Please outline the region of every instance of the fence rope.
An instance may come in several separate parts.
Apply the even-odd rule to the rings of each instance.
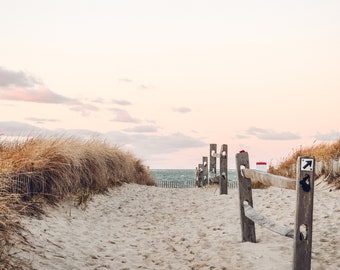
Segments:
[[[252,182],[254,181],[258,181],[264,184],[264,185],[271,186],[279,187],[280,188],[291,189],[295,190],[296,188],[296,180],[289,178],[260,171],[246,168],[242,169],[242,171],[245,177],[250,178]]]
[[[244,204],[243,207],[245,212],[245,216],[247,217],[257,224],[279,234],[290,238],[294,238],[294,229],[291,229],[284,226],[280,226],[278,225],[274,222],[266,218],[259,213],[255,211],[255,209],[249,205]]]

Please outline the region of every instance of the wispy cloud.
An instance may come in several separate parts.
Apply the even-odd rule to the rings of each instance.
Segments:
[[[172,111],[178,112],[183,114],[191,112],[191,109],[187,107],[177,107],[172,109],[174,110]]]
[[[138,88],[141,90],[148,90],[153,88],[154,87],[150,85],[140,84]]]
[[[243,139],[251,137],[255,137],[262,140],[293,140],[300,139],[300,136],[296,134],[289,132],[277,132],[273,130],[254,127],[250,127],[250,128],[246,130],[245,134],[240,134],[237,136],[239,139]]]
[[[55,119],[41,118],[33,117],[29,117],[25,119],[32,122],[33,122],[37,124],[42,124],[52,122],[58,122],[61,120]]]
[[[78,104],[79,102],[73,99],[71,99],[55,93],[43,86],[34,86],[36,87],[24,88],[13,87],[7,88],[0,88],[0,99],[10,100],[25,101],[29,102],[46,103],[51,103],[58,104],[62,103],[67,104]]]
[[[78,112],[82,112],[80,113],[84,116],[87,116],[92,112],[98,111],[99,110],[98,107],[95,106],[90,104],[85,104],[81,103],[77,105],[70,108],[70,110],[76,111]]]
[[[158,128],[154,126],[150,125],[140,125],[142,126],[138,126],[131,128],[125,129],[123,130],[127,132],[144,133],[154,133],[158,131]]]
[[[138,123],[141,121],[137,119],[132,117],[129,113],[125,110],[115,108],[110,110],[113,111],[115,115],[115,119],[114,117],[111,121],[123,122],[134,123]]]
[[[126,78],[119,78],[118,81],[120,83],[131,83],[134,81],[132,79]]]
[[[142,151],[149,154],[171,153],[179,151],[184,149],[191,148],[206,146],[207,144],[195,138],[185,135],[181,133],[175,133],[167,135],[144,136],[140,134],[132,135],[134,141],[134,145],[137,151]]]
[[[119,78],[118,81],[118,83],[124,85],[122,84],[131,85],[128,87],[136,87],[136,89],[143,90],[149,90],[154,88],[154,86],[148,84],[142,83],[141,83],[130,78]]]
[[[40,128],[33,125],[28,124],[14,121],[6,121],[4,122],[0,122],[0,133],[1,135],[10,136],[30,136],[42,134],[43,130],[43,129]]]
[[[60,129],[52,130],[44,128],[37,127],[37,126],[25,123],[13,121],[5,121],[0,123],[0,135],[5,136],[19,137],[40,136],[75,136],[83,138],[88,138],[99,137],[101,134],[95,131],[82,129]],[[59,121],[55,119],[33,118],[28,118],[28,120],[45,121],[54,122]]]
[[[80,103],[75,100],[65,97],[56,93],[45,87],[41,81],[26,73],[22,71],[11,71],[0,67],[0,99],[11,100],[15,100],[32,102],[45,103],[64,103],[71,104]]]
[[[102,98],[98,97],[98,98],[92,100],[93,103],[97,103],[101,104],[105,103],[105,100]]]
[[[111,101],[115,104],[124,106],[131,105],[131,102],[130,102],[126,100],[117,100],[115,99]]]
[[[117,99],[114,99],[106,100],[100,97],[97,98],[92,100],[91,101],[91,102],[101,104],[112,104],[110,105],[114,104],[124,106],[128,106],[133,104],[130,101],[121,99],[122,100]]]
[[[237,134],[236,137],[238,139],[246,139],[250,138],[250,136],[245,134]]]
[[[104,135],[109,138],[114,142],[119,145],[123,146],[127,145],[131,145],[134,153],[138,154],[138,156],[157,155],[159,154],[172,153],[185,149],[192,148],[197,148],[201,147],[206,146],[206,143],[198,139],[186,135],[181,133],[175,133],[167,135],[133,134],[128,134],[121,132],[109,132]]]
[[[78,100],[66,97],[58,94],[52,91],[48,88],[39,80],[35,78],[31,75],[25,72],[21,71],[11,71],[4,68],[0,66],[0,99],[7,100],[21,101],[41,103],[56,104],[64,104],[70,107],[71,110],[79,112],[84,116],[88,116],[91,112],[98,111],[98,108],[95,106],[90,104],[86,104]]]
[[[321,141],[331,141],[338,140],[340,139],[340,135],[339,131],[331,130],[333,131],[331,131],[327,133],[319,133],[318,131],[318,133],[314,135],[315,139]]]
[[[33,77],[33,76],[22,71],[11,71],[6,69],[2,67],[0,67],[0,87],[12,87],[10,86],[18,87],[31,87],[37,84],[40,84],[40,81]]]

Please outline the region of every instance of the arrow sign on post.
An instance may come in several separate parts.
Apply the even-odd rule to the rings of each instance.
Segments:
[[[312,159],[306,158],[302,158],[301,163],[301,170],[304,171],[313,171],[313,164],[314,160]]]
[[[303,169],[305,169],[309,167],[311,167],[312,163],[312,161],[308,160],[310,161],[307,161],[305,165],[304,164]]]

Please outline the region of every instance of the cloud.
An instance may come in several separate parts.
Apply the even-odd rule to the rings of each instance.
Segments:
[[[156,155],[160,154],[173,153],[184,149],[191,148],[197,148],[206,146],[206,143],[198,139],[185,135],[181,133],[177,133],[166,135],[156,135],[134,134],[128,134],[121,132],[109,132],[103,135],[107,136],[112,141],[121,146],[125,146],[128,145],[132,146],[132,150],[137,156],[144,157],[148,155]]]
[[[337,131],[333,130],[327,133],[319,133],[318,131],[318,133],[314,135],[315,139],[319,140],[320,141],[332,141],[339,140],[340,138],[340,133]]]
[[[246,138],[250,136],[253,136],[259,139],[264,140],[293,140],[300,139],[300,136],[296,134],[289,132],[277,132],[270,129],[265,129],[254,127],[250,127],[246,132],[246,134],[237,135],[239,139],[243,138],[241,137]]]
[[[11,100],[31,102],[53,104],[64,104],[70,106],[71,110],[79,112],[84,116],[88,116],[91,112],[98,111],[97,107],[93,105],[83,103],[75,99],[69,98],[58,94],[52,91],[43,85],[43,83],[32,76],[22,71],[11,71],[0,67],[0,99],[7,100]]]
[[[87,104],[79,103],[79,104],[70,108],[70,110],[76,111],[78,112],[82,112],[80,113],[84,116],[87,116],[92,112],[100,110],[97,108],[99,107],[93,106],[95,105]]]
[[[192,137],[190,137],[181,133],[175,133],[170,135],[162,136],[155,136],[152,138],[146,138],[149,144],[149,149],[143,150],[152,154],[158,154],[171,153],[183,150],[189,148],[194,148],[206,146],[206,143],[202,141]],[[146,144],[141,145],[137,145],[141,148],[145,148]]]
[[[133,123],[137,123],[141,122],[137,119],[132,117],[131,116],[128,112],[124,110],[118,109],[114,108],[116,109],[111,109],[116,115],[116,117],[110,121],[124,122]]]
[[[133,104],[130,101],[124,100],[113,99],[109,101],[106,100],[102,98],[98,97],[98,98],[92,100],[93,103],[106,104],[113,104],[111,103],[124,106],[131,105]]]
[[[191,109],[187,107],[176,107],[178,108],[173,108],[173,111],[178,112],[183,114],[191,112]]]
[[[247,139],[251,137],[249,135],[241,134],[237,134],[236,137],[238,139]]]
[[[0,122],[0,135],[16,137],[21,136],[21,137],[38,136],[74,136],[87,138],[91,137],[96,137],[100,136],[100,133],[91,130],[77,129],[61,129],[53,130],[42,128],[32,125],[20,122],[11,121]],[[42,121],[48,121],[52,122],[59,121],[54,119],[32,118],[27,118],[31,120]]]
[[[85,129],[58,129],[54,131],[53,130],[53,134],[64,136],[75,136],[75,137],[88,139],[89,138],[94,138],[98,137],[99,138],[102,134],[96,131],[89,130]]]
[[[116,104],[124,106],[129,105],[130,105],[132,104],[128,101],[124,100],[113,100],[113,103]]]
[[[4,122],[0,122],[0,135],[11,136],[31,136],[38,135],[42,134],[45,130],[40,128],[33,125],[28,124],[14,121],[6,121]]]
[[[53,92],[42,84],[41,82],[32,76],[22,71],[11,71],[0,67],[0,99],[9,100],[15,100],[32,102],[45,103],[52,103],[61,104],[59,103],[75,104],[80,103],[75,100],[68,98]]]
[[[40,118],[34,117],[30,117],[26,118],[26,120],[34,122],[37,124],[43,124],[49,122],[59,122],[59,120],[55,119]]]
[[[120,78],[119,77],[118,82],[123,83],[131,83],[134,81],[132,79],[126,78]]]
[[[2,67],[0,67],[0,87],[12,87],[10,86],[19,87],[31,87],[37,84],[40,84],[40,82],[32,76],[22,71],[13,71],[7,70]]]
[[[140,90],[147,90],[155,88],[151,85],[144,84],[139,82],[137,82],[129,78],[119,78],[118,81],[118,83],[126,84],[130,84],[128,85],[135,87]]]
[[[206,146],[206,143],[199,140],[195,138],[185,135],[181,133],[174,133],[169,135],[163,136],[156,136],[152,139],[153,145],[157,144],[157,149],[162,149],[162,152],[173,152],[185,149],[186,148],[193,148]]]
[[[98,103],[102,104],[106,102],[105,101],[103,98],[98,97],[98,98],[92,100],[93,103]]]
[[[153,88],[154,87],[150,86],[144,84],[140,84],[139,87],[139,89],[144,90],[148,90]]]
[[[124,131],[128,132],[145,133],[152,133],[157,132],[158,128],[154,126],[150,125],[140,125],[142,126],[137,126],[132,128],[124,129]]]
[[[62,103],[69,104],[75,104],[80,103],[75,100],[57,94],[48,89],[43,86],[37,86],[33,88],[19,88],[15,87],[2,89],[0,87],[0,99],[11,100],[25,101],[29,102],[46,103],[51,103],[58,104]]]

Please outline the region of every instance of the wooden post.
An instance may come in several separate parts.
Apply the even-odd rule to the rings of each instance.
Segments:
[[[220,156],[220,194],[228,194],[228,146],[225,144],[224,143],[221,147]]]
[[[208,183],[208,157],[206,156],[204,156],[202,160],[203,162],[203,185],[207,185]]]
[[[203,177],[203,164],[198,164],[198,187],[202,187],[203,185],[204,180]]]
[[[215,182],[216,172],[216,165],[217,149],[217,145],[215,144],[210,144],[210,151],[209,155],[210,159],[209,166],[209,175],[212,182]]]
[[[237,175],[239,186],[239,193],[240,215],[241,223],[242,241],[244,242],[246,241],[255,243],[256,241],[255,229],[255,225],[253,221],[245,216],[244,204],[247,204],[253,207],[252,193],[251,184],[251,180],[243,175],[242,171],[242,167],[249,168],[249,158],[248,153],[244,151],[236,154],[236,163]]]
[[[311,268],[312,235],[313,208],[314,184],[315,159],[312,157],[299,157],[297,163],[297,170],[296,189],[297,193],[296,206],[295,232],[294,237],[294,247],[293,266],[293,270],[300,270],[298,269],[310,270]]]

